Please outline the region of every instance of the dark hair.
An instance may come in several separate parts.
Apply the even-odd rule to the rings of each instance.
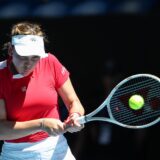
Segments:
[[[45,38],[45,34],[42,30],[41,26],[39,24],[27,22],[22,22],[18,23],[12,26],[11,32],[11,36],[18,35],[36,35],[41,36]]]

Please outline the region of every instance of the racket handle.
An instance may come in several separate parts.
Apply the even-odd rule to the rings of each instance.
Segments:
[[[64,129],[66,130],[72,126],[68,123],[64,123]]]
[[[75,120],[77,121],[81,124],[87,123],[86,122],[86,117],[84,116],[80,116],[82,117],[79,117]]]
[[[79,122],[78,123],[82,124],[86,123],[86,117],[84,116],[80,116],[82,117],[79,117],[75,120]],[[72,126],[68,123],[66,122],[65,122],[64,123],[65,130],[66,130]]]

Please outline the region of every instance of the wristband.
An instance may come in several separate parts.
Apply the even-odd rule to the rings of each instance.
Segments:
[[[70,113],[69,116],[71,116],[75,114],[77,114],[80,118],[81,114],[78,112],[72,112],[74,113]]]
[[[81,115],[79,112],[73,112],[71,113],[70,113],[68,117],[65,121],[65,123],[69,123],[70,122],[70,118],[74,116],[74,115],[78,115],[79,118]]]

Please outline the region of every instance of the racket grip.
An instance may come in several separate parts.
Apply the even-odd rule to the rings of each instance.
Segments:
[[[86,119],[85,116],[80,116],[82,117],[79,117],[75,120],[79,123],[82,124],[86,123]]]

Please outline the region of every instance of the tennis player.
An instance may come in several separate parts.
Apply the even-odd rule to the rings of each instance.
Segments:
[[[11,40],[8,44],[8,59],[0,63],[0,140],[5,141],[2,147],[1,158],[3,160],[75,160],[75,159],[67,143],[67,141],[63,134],[66,132],[76,132],[81,130],[84,126],[79,124],[74,118],[84,115],[84,109],[71,83],[68,71],[53,54],[47,53],[45,51],[44,42],[45,38],[45,34],[42,30],[41,26],[37,24],[26,22],[14,24],[11,30]],[[68,110],[69,115],[66,121],[69,124],[63,123],[60,119],[58,100],[59,95],[61,97]]]

